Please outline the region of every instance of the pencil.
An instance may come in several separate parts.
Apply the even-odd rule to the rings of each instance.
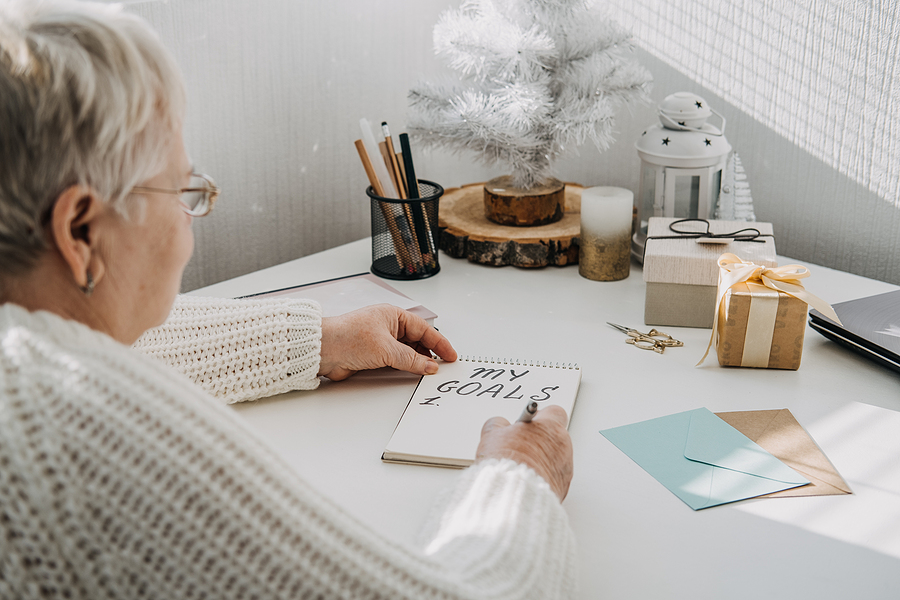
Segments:
[[[368,120],[364,118],[360,118],[360,127],[362,134],[362,139],[365,145],[368,155],[373,159],[378,156],[379,148],[374,136],[372,128]],[[389,174],[388,169],[376,160],[373,164],[375,172],[382,183],[384,194],[380,195],[385,198],[398,198],[400,197],[395,190]]]
[[[407,247],[403,240],[403,237],[395,221],[395,217],[387,203],[379,201],[377,201],[387,226],[393,242],[398,263],[402,271],[406,270],[408,266],[413,264],[408,252]],[[364,144],[362,140],[357,140],[354,142],[373,190],[380,197],[384,198],[384,190],[375,172],[374,168]]]
[[[354,142],[364,168],[370,183],[377,196],[384,197],[384,190],[378,177],[375,172],[374,167],[367,152],[363,141],[360,139]]]
[[[402,185],[402,178],[395,150],[393,144],[388,125],[386,122],[382,122],[382,130],[385,140],[386,147],[391,161],[395,178],[398,183],[398,191],[400,195],[400,199],[406,200],[408,197]],[[418,252],[422,252],[422,243],[418,238],[416,231],[416,222],[409,204],[403,202],[403,209],[408,221],[413,243]],[[413,256],[414,260],[417,258],[424,263],[423,258],[414,251]],[[417,261],[416,266],[419,266]]]
[[[404,234],[404,240],[408,242],[409,250],[414,264],[417,265],[421,262],[424,263],[425,258],[421,256],[421,250],[418,249],[418,240],[415,245],[412,242],[415,236],[411,233],[412,224],[398,217],[397,225]],[[381,152],[384,163],[392,180],[395,189],[401,190],[405,189],[403,180],[396,180],[396,174],[393,169],[393,165],[389,157],[389,153],[386,142],[382,141],[378,145]],[[405,202],[401,210],[406,216],[409,212],[409,208]]]
[[[400,181],[400,172],[399,163],[397,159],[388,125],[386,122],[382,122],[382,130],[389,157],[394,174],[395,180]],[[402,199],[407,199],[408,197],[402,185],[398,186],[399,197]]]
[[[400,170],[401,180],[401,185],[403,185],[408,197],[411,197],[409,192],[408,183],[407,177],[405,169],[405,164],[402,152],[397,152],[395,155],[397,159]]]
[[[396,172],[394,171],[392,162],[389,156],[389,153],[386,142],[383,141],[378,143],[378,145],[382,158],[395,189],[403,189],[402,183],[398,182]]]

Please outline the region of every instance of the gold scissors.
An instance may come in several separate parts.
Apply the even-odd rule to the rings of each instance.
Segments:
[[[643,333],[634,329],[608,322],[608,324],[629,336],[626,342],[642,349],[649,350],[662,354],[667,347],[683,347],[683,342],[675,339],[671,336],[652,328],[648,333]]]

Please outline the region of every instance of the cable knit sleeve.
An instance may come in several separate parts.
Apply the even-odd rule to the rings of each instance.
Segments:
[[[315,301],[287,299],[228,299],[178,296],[168,320],[162,325],[146,332],[133,346],[136,350],[166,363],[182,372],[216,398],[231,403],[253,400],[297,389],[315,389],[319,383],[317,374],[320,362],[321,340],[321,309]]]

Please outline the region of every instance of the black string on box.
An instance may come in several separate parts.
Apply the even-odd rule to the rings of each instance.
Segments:
[[[763,243],[767,240],[759,238],[774,237],[772,234],[762,234],[757,228],[749,227],[738,230],[734,232],[717,234],[710,232],[710,224],[708,220],[699,218],[687,218],[674,221],[669,224],[669,229],[678,235],[666,236],[648,236],[645,241],[642,263],[646,253],[647,241],[655,239],[698,239],[702,238],[721,239],[727,239],[734,242],[742,242]],[[706,232],[692,231],[685,231],[674,227],[678,224],[694,222],[705,224]]]

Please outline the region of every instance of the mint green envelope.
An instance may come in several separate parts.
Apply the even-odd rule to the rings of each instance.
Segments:
[[[697,510],[805,485],[810,482],[705,408],[693,410],[601,431],[604,436],[646,471],[692,508]]]

